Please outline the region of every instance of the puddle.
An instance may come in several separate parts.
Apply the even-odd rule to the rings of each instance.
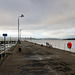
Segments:
[[[59,56],[55,55],[32,55],[27,58],[25,59],[30,60],[42,60],[55,59],[59,59]]]

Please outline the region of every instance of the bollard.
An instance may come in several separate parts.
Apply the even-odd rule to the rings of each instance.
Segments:
[[[44,44],[41,44],[41,48],[43,45]]]
[[[35,44],[36,46],[36,43]]]
[[[17,48],[19,49],[19,52],[21,52],[21,48]]]

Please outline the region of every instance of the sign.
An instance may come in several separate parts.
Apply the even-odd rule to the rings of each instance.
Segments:
[[[7,36],[7,34],[3,34],[3,36]]]
[[[69,43],[68,41],[67,46],[69,49],[72,47],[72,43],[70,42]]]

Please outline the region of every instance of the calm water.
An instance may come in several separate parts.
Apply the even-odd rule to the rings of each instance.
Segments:
[[[11,48],[11,47],[15,45],[16,44],[6,44],[5,46],[5,50],[7,50]],[[4,44],[3,43],[0,47],[0,52],[2,50],[3,52],[4,48]]]
[[[64,50],[70,51],[75,53],[75,40],[26,40],[34,43],[36,43],[46,45],[46,42],[50,43],[54,48],[56,48]],[[67,48],[67,43],[70,42],[72,43],[72,48],[70,49]]]

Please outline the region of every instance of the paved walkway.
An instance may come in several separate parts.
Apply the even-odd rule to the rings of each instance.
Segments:
[[[20,53],[18,50],[17,45],[12,52],[12,55],[9,55],[3,63],[0,68],[0,75],[75,75],[75,71],[74,73],[75,67],[75,56],[74,56],[75,54],[71,54],[68,52],[61,51],[57,49],[51,48],[47,48],[43,46],[41,47],[40,45],[36,45],[32,43],[27,42],[23,42],[22,41],[21,46],[22,51]]]

